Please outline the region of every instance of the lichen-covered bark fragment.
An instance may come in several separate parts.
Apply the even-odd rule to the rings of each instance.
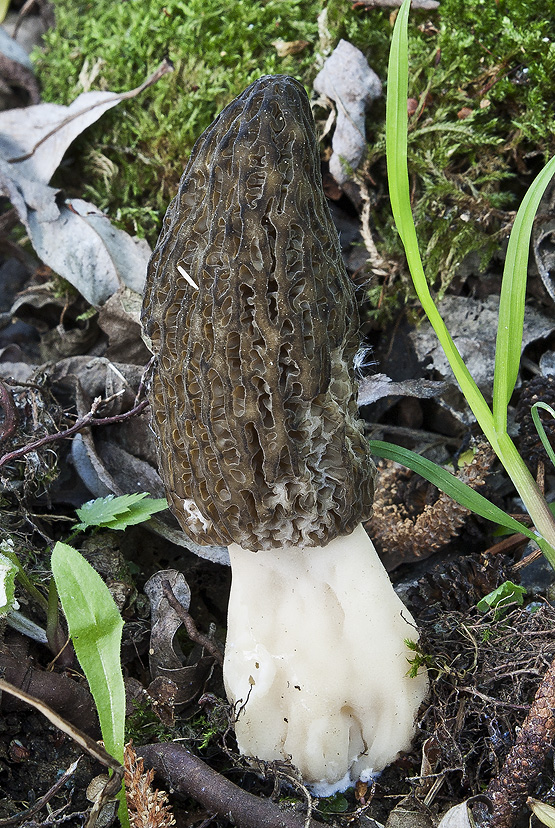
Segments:
[[[153,425],[159,440],[160,469],[174,510],[184,530],[199,543],[236,543],[251,549],[267,549],[285,544],[322,545],[339,535],[348,533],[371,512],[373,468],[357,413],[352,363],[358,344],[358,319],[353,288],[342,263],[337,236],[322,191],[317,144],[307,94],[296,80],[283,76],[267,76],[255,82],[227,107],[196,143],[149,265],[143,312],[144,326],[158,360],[151,393]]]

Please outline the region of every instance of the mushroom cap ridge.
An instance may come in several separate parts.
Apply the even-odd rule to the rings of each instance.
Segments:
[[[160,469],[172,508],[185,532],[199,544],[235,544],[254,550],[266,550],[287,544],[301,547],[322,546],[337,536],[348,534],[371,513],[374,468],[358,416],[353,361],[359,340],[359,322],[353,286],[344,268],[338,238],[322,189],[318,148],[308,98],[302,85],[288,76],[263,76],[230,103],[196,142],[175,197],[167,211],[162,230],[148,268],[142,320],[157,360],[150,393],[153,428],[157,436]]]

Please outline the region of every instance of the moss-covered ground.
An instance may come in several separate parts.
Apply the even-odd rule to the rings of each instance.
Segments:
[[[118,91],[136,86],[168,55],[176,70],[147,91],[104,116],[73,148],[75,178],[66,177],[66,187],[76,180],[79,192],[105,210],[125,228],[155,241],[164,210],[173,194],[193,143],[222,107],[256,77],[266,73],[288,73],[302,80],[308,87],[320,66],[322,45],[317,20],[325,5],[319,0],[169,0],[163,5],[155,0],[128,0],[124,3],[101,0],[54,0],[58,28],[47,34],[46,49],[34,58],[46,101],[68,102],[84,89],[107,88]],[[416,110],[411,117],[409,148],[415,214],[430,277],[439,289],[445,289],[465,255],[477,250],[484,265],[509,229],[514,211],[534,173],[555,149],[555,1],[513,0],[443,0],[437,12],[413,11],[410,26],[411,60],[410,91]],[[331,0],[327,5],[327,26],[332,46],[343,36],[361,49],[374,69],[385,81],[394,10],[381,8],[366,9],[350,0]],[[382,100],[368,115],[369,150],[365,168],[375,204],[373,216],[378,246],[386,256],[399,256],[399,245],[390,220],[385,184],[384,135],[385,104]],[[300,53],[279,58],[274,44],[276,40],[308,42]]]

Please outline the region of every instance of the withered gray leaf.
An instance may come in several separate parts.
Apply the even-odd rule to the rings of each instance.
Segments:
[[[178,687],[175,699],[175,705],[183,708],[192,703],[199,697],[210,674],[214,663],[213,658],[199,655],[191,664],[185,665],[181,652],[174,641],[174,637],[182,622],[176,612],[169,604],[163,592],[163,582],[168,580],[175,596],[186,610],[190,606],[190,590],[183,574],[173,570],[162,570],[151,577],[145,585],[144,589],[151,603],[151,616],[152,626],[149,653],[150,672],[153,679],[160,677],[169,678]]]
[[[135,240],[125,232],[112,225],[109,218],[98,210],[94,205],[79,199],[69,199],[59,209],[57,218],[53,220],[41,220],[37,213],[29,212],[25,222],[34,248],[41,260],[72,284],[91,305],[100,306],[121,287],[125,285],[140,294],[143,289],[150,249],[146,241]]]
[[[406,396],[427,399],[439,396],[446,388],[446,382],[420,379],[411,379],[398,382],[394,381],[383,373],[365,377],[359,382],[358,402],[359,406],[369,405],[384,397],[395,396]]]
[[[155,73],[137,88],[124,93],[104,92],[88,92],[81,95],[68,106],[45,103],[0,113],[0,191],[11,201],[27,231],[36,253],[45,264],[72,284],[93,305],[100,306],[123,285],[127,286],[138,293],[142,293],[146,268],[150,252],[146,243],[135,240],[111,224],[110,220],[93,205],[78,199],[58,203],[59,191],[47,185],[72,141],[105,112],[123,100],[133,97],[170,70],[165,61]]]
[[[337,121],[332,142],[333,153],[329,163],[330,172],[338,183],[342,184],[352,177],[352,171],[358,167],[366,148],[365,131],[365,112],[372,100],[380,96],[382,88],[380,79],[369,66],[363,53],[348,41],[341,40],[313,82],[314,88],[318,93],[326,96],[334,101],[337,107]]]
[[[51,103],[42,103],[27,107],[13,109],[0,113],[0,156],[17,169],[19,174],[33,180],[47,184],[58,167],[68,147],[86,128],[95,122],[107,111],[122,101],[134,97],[170,69],[166,68],[162,73],[156,73],[135,89],[125,92],[96,91],[82,93],[68,106]]]
[[[491,399],[497,327],[499,296],[491,295],[482,300],[458,296],[447,296],[439,303],[439,310],[455,343],[473,378],[487,397]],[[430,324],[426,320],[419,328],[410,334],[419,360],[425,362],[442,377],[449,381],[454,381],[452,372],[444,352]],[[547,337],[555,328],[555,321],[529,305],[525,313],[522,350],[532,342]]]

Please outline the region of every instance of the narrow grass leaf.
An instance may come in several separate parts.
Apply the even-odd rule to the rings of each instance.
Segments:
[[[533,224],[540,201],[547,187],[555,174],[555,156],[548,163],[537,176],[528,190],[520,206],[510,235],[505,262],[500,298],[494,376],[493,403],[493,412],[495,427],[499,433],[507,430],[507,408],[517,380],[521,356],[529,250]]]
[[[538,409],[540,408],[547,411],[555,419],[555,410],[549,405],[541,401],[537,401],[531,408],[531,412],[533,420],[535,426],[543,446],[549,458],[555,467],[555,453],[550,443],[539,415]]]
[[[370,440],[369,444],[371,451],[376,455],[404,465],[419,474],[457,502],[480,516],[509,529],[513,532],[521,533],[533,540],[538,541],[536,534],[531,530],[513,518],[480,494],[446,470],[429,460],[405,448],[387,442]]]
[[[397,16],[393,34],[389,60],[386,111],[386,151],[389,192],[393,216],[405,249],[409,268],[416,292],[424,310],[445,352],[456,378],[467,401],[490,442],[495,443],[491,411],[462,359],[432,298],[424,272],[411,208],[407,160],[408,126],[407,101],[408,93],[408,37],[407,26],[411,0],[404,0]]]

